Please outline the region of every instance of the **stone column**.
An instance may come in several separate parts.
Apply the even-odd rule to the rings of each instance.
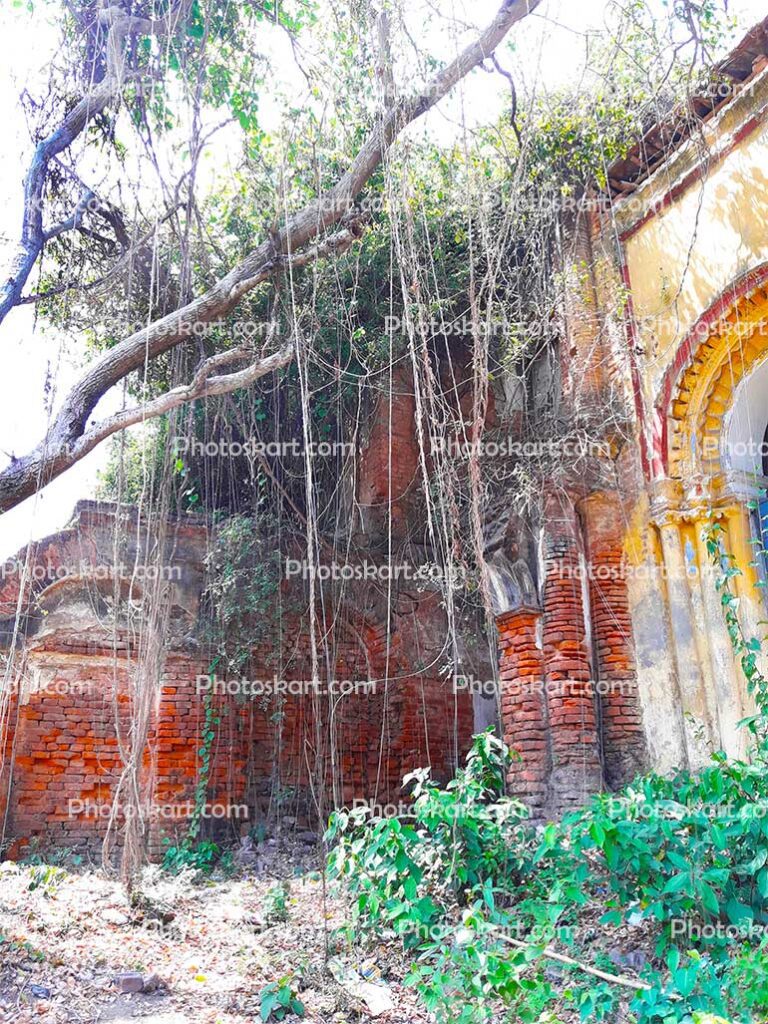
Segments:
[[[623,551],[624,511],[616,492],[591,494],[579,506],[584,528],[588,560],[589,599],[597,694],[599,704],[605,777],[609,787],[618,788],[647,768],[647,751],[637,681],[627,582],[627,565]]]
[[[543,645],[545,689],[552,753],[552,769],[550,793],[551,809],[555,811],[582,803],[593,793],[603,788],[603,776],[598,743],[597,720],[585,610],[586,581],[579,523],[572,501],[564,493],[546,496],[544,510],[543,565],[544,602]]]
[[[705,510],[700,510],[692,525],[695,531],[701,596],[718,715],[720,745],[730,756],[742,756],[745,752],[745,729],[738,729],[738,723],[745,715],[742,697],[743,684],[741,674],[736,665],[730,640],[727,632],[721,600],[716,584],[717,572],[711,561],[704,536],[709,520]]]
[[[717,745],[715,735],[716,713],[707,690],[705,674],[702,668],[702,637],[696,626],[692,599],[690,574],[683,547],[678,510],[663,498],[655,503],[653,517],[660,535],[664,564],[664,572],[680,700],[684,718],[684,734],[688,767],[699,767],[708,762],[711,749]]]
[[[723,498],[729,504],[724,508],[725,526],[724,548],[733,558],[741,573],[732,582],[732,588],[739,599],[738,613],[745,639],[762,638],[765,634],[766,609],[765,604],[765,591],[758,587],[759,576],[755,566],[756,549],[753,543],[754,533],[747,505],[753,498],[752,494],[734,493],[732,489]],[[741,718],[754,714],[756,710],[754,699],[749,692],[744,674],[739,665],[736,670],[737,680],[737,692],[741,710]],[[758,668],[764,675],[768,675],[768,657],[764,646],[757,659]],[[742,729],[740,739],[743,747],[749,745],[749,738]]]
[[[501,714],[504,739],[507,745],[522,758],[513,764],[508,777],[509,793],[530,805],[534,818],[542,813],[546,802],[548,778],[551,766],[543,685],[543,654],[539,637],[541,614],[538,609],[523,607],[498,615],[497,624],[499,636],[500,664]]]
[[[625,540],[625,550],[627,558],[627,592],[632,623],[638,685],[645,729],[645,740],[653,768],[662,773],[668,773],[687,763],[684,723],[678,684],[670,615],[666,595],[663,554],[658,529],[651,521],[650,512],[643,495],[641,507]]]

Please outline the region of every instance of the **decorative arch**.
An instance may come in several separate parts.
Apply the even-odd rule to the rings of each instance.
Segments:
[[[663,432],[660,442],[664,470],[669,478],[684,481],[722,473],[720,442],[726,417],[738,386],[768,354],[768,264],[763,264],[733,284],[696,323],[679,347],[677,356],[664,378],[657,408],[657,420]]]
[[[704,764],[713,745],[741,757],[745,737],[737,724],[754,709],[736,662],[722,615],[721,602],[705,542],[713,506],[722,525],[726,549],[742,570],[734,584],[739,601],[739,614],[747,635],[759,635],[765,614],[753,546],[755,524],[749,508],[754,486],[723,440],[731,440],[739,404],[760,366],[768,360],[768,266],[766,262],[731,284],[694,325],[678,347],[675,358],[665,374],[655,406],[651,520],[658,534],[677,688],[675,703],[684,713],[677,727],[689,766]],[[703,733],[691,728],[693,720],[703,725]],[[754,439],[762,442],[763,423],[756,423],[760,436]]]
[[[45,587],[37,597],[38,604],[47,611],[57,610],[64,603],[82,598],[89,599],[96,595],[108,600],[113,599],[116,591],[119,599],[128,602],[137,603],[144,599],[144,588],[136,579],[110,567],[101,571],[88,571],[68,573]]]

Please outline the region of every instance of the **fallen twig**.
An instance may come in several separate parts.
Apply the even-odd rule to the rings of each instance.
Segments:
[[[548,958],[577,968],[593,976],[617,985],[629,988],[650,991],[652,986],[645,982],[620,975],[615,975],[587,965],[569,956],[558,953],[547,946],[542,951],[542,955]],[[511,945],[523,949],[530,949],[532,944],[500,934],[499,938]],[[678,998],[676,995],[671,998]]]

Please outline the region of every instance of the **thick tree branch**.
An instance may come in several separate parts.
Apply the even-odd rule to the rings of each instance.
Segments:
[[[217,354],[203,361],[190,384],[179,386],[147,402],[115,414],[93,425],[69,446],[59,446],[55,451],[39,450],[22,460],[14,460],[2,476],[12,486],[13,476],[26,478],[32,473],[39,478],[44,474],[58,475],[79,461],[105,439],[121,430],[164,414],[182,405],[201,398],[225,394],[248,386],[261,377],[288,365],[296,355],[292,340],[270,355],[260,357],[242,369],[228,374],[214,375],[215,371],[226,365],[253,359],[255,351],[244,347]]]
[[[43,211],[45,187],[50,163],[70,146],[92,120],[120,95],[128,77],[125,72],[125,56],[127,40],[138,35],[167,35],[173,33],[187,16],[192,0],[182,0],[168,18],[153,20],[131,17],[119,6],[107,6],[99,12],[99,20],[108,27],[107,44],[107,74],[69,112],[54,131],[37,145],[24,182],[24,206],[20,241],[10,264],[7,275],[0,285],[0,323],[20,300],[24,286],[47,241],[73,226],[71,217],[51,233],[43,229]]]
[[[321,256],[333,254],[348,247],[360,231],[358,222],[350,217],[354,202],[377,168],[386,152],[403,129],[438,103],[460,81],[494,52],[512,27],[537,7],[541,0],[505,0],[495,18],[474,41],[432,79],[424,91],[400,99],[387,110],[337,184],[288,219],[280,231],[260,245],[204,294],[128,337],[94,361],[68,394],[45,439],[28,455],[12,463],[0,475],[0,510],[10,509],[54,479],[78,459],[70,456],[86,433],[87,420],[102,396],[120,380],[191,336],[196,326],[226,317],[244,296],[289,262],[295,267]],[[298,252],[345,219],[350,225],[306,251]]]
[[[294,343],[290,342],[268,356],[259,358],[241,370],[224,375],[214,376],[214,371],[225,365],[253,359],[254,351],[244,347],[219,353],[207,359],[199,366],[191,383],[177,387],[162,395],[141,405],[120,412],[89,428],[73,446],[68,454],[74,463],[84,456],[105,439],[118,431],[164,414],[182,405],[198,399],[225,394],[248,386],[261,377],[282,368],[290,363],[295,356]]]

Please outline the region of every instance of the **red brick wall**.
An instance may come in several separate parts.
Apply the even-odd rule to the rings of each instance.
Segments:
[[[273,813],[312,818],[316,794],[323,792],[323,809],[360,799],[381,803],[398,803],[402,776],[416,767],[431,766],[436,779],[448,780],[465,754],[474,728],[471,693],[458,691],[437,674],[447,627],[437,592],[413,593],[389,616],[390,636],[382,622],[365,621],[357,611],[365,602],[348,600],[349,618],[338,617],[321,644],[321,673],[345,680],[375,680],[375,690],[331,698],[327,693],[270,695],[257,698],[217,697],[209,804],[248,805],[249,819],[209,820],[211,830],[242,831]],[[643,764],[645,747],[636,692],[626,582],[621,571],[622,512],[614,495],[591,498],[581,504],[583,530],[570,499],[559,493],[548,497],[544,513],[543,610],[521,609],[499,617],[502,716],[505,738],[524,758],[510,773],[510,791],[530,802],[535,811],[549,813],[582,799],[603,784],[599,730],[607,784],[617,786]],[[107,822],[67,812],[71,799],[107,803],[113,799],[122,764],[115,729],[115,711],[128,721],[128,640],[77,629],[77,616],[63,607],[44,621],[51,633],[30,639],[23,671],[49,685],[11,704],[0,789],[0,813],[10,779],[6,836],[22,844],[36,835],[57,846],[88,845],[97,853]],[[208,658],[171,648],[157,694],[157,703],[145,763],[149,801],[158,808],[192,802],[199,769],[205,704],[195,680],[207,670]],[[284,630],[284,640],[258,649],[246,674],[255,679],[310,680],[307,624],[295,619]],[[396,417],[408,457],[397,455],[399,481],[394,493],[404,500],[418,467],[412,456],[412,397],[406,389],[395,400]],[[55,568],[94,546],[73,529],[41,545],[46,564]],[[188,582],[177,591],[196,608],[197,549],[205,538],[199,527],[186,528]],[[163,835],[184,829],[184,822],[161,818],[152,825],[151,847],[158,854]],[[382,496],[382,468],[366,464],[364,475],[372,505]],[[1,594],[4,615],[14,616],[18,582],[9,578]],[[373,429],[379,439],[388,436],[389,416],[380,409]],[[86,509],[108,541],[111,525]],[[583,554],[589,560],[589,585],[583,584]],[[418,663],[434,666],[415,673]]]
[[[86,836],[94,836],[100,842],[107,828],[107,818],[92,817],[87,820],[74,814],[71,801],[88,800],[97,803],[110,803],[120,764],[114,719],[127,721],[126,671],[120,656],[113,660],[107,651],[73,637],[59,642],[60,651],[52,652],[49,645],[42,645],[40,651],[30,652],[23,671],[42,687],[22,699],[15,690],[10,713],[10,728],[6,738],[4,771],[9,778],[10,786],[6,839],[13,839],[17,848],[35,837],[44,838],[48,843],[67,847],[76,845]]]
[[[534,814],[541,812],[546,802],[551,760],[543,683],[544,670],[542,649],[537,635],[541,617],[540,611],[523,608],[503,614],[497,621],[499,639],[502,725],[505,742],[522,759],[513,764],[508,781],[510,793],[529,804]]]
[[[636,678],[631,619],[627,592],[626,565],[623,553],[624,513],[617,494],[592,495],[582,504],[580,510],[584,521],[589,563],[589,590],[597,689],[601,712],[602,739],[606,781],[613,789],[619,787],[647,768],[647,752]]]
[[[209,815],[203,829],[215,835],[242,833],[277,811],[317,824],[313,794],[324,792],[324,814],[333,809],[335,777],[337,801],[350,804],[357,799],[385,804],[399,800],[402,776],[416,767],[431,765],[437,778],[448,779],[468,747],[472,729],[471,699],[436,677],[406,675],[398,658],[390,658],[388,683],[384,681],[385,630],[363,626],[359,636],[338,636],[332,645],[337,680],[376,680],[375,692],[348,693],[331,702],[327,694],[297,693],[251,698],[226,693],[213,696],[216,724],[207,797]],[[124,725],[129,717],[127,642],[123,639],[114,646],[70,634],[65,638],[55,635],[27,651],[25,672],[44,684],[13,704],[5,749],[5,778],[11,779],[6,838],[14,841],[10,852],[17,855],[34,837],[46,845],[85,849],[97,856],[107,828],[106,817],[85,814],[70,802],[87,801],[105,808],[113,802],[122,766],[115,728],[115,698]],[[161,855],[164,837],[184,833],[198,778],[205,708],[198,677],[207,673],[207,659],[172,652],[167,658],[145,759],[146,803],[156,809],[149,836],[152,855]],[[299,648],[301,660],[292,657],[290,671],[281,671],[265,650],[257,652],[247,678],[269,680],[274,676],[291,681],[312,679],[307,636],[291,630],[292,652]]]

